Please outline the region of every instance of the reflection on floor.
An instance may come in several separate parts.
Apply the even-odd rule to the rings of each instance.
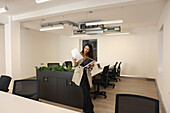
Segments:
[[[155,83],[155,81],[149,81],[145,79],[127,78],[121,78],[121,81],[115,83],[116,85],[114,89],[110,86],[105,89],[104,90],[101,86],[101,90],[103,90],[107,92],[107,98],[105,99],[104,100],[103,96],[98,96],[94,101],[92,97],[92,99],[94,106],[94,112],[97,113],[114,113],[115,109],[115,95],[119,93],[128,94],[135,94],[149,97],[153,98],[158,99],[157,91]],[[64,105],[55,103],[40,99],[41,102],[43,102],[58,106],[73,110],[77,111],[82,112],[82,109],[80,109]],[[161,109],[160,108],[160,113],[161,113]],[[93,97],[93,95],[90,96]]]

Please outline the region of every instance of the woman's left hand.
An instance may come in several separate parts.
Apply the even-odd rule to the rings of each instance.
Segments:
[[[89,67],[92,68],[94,67],[94,63],[93,65],[89,64]]]

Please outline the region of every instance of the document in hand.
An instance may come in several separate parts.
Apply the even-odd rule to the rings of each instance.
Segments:
[[[71,51],[72,55],[72,57],[77,59],[76,62],[77,62],[82,59],[83,59],[83,57],[80,53],[76,47],[75,49],[74,49]]]
[[[91,64],[92,66],[96,61],[90,58],[87,58],[79,65],[83,67],[87,67]]]

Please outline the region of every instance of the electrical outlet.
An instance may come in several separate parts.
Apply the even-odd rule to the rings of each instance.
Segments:
[[[44,63],[40,63],[40,65],[44,65]]]

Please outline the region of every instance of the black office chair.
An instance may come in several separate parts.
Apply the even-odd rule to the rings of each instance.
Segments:
[[[120,66],[122,62],[120,62],[117,69],[117,74],[116,74],[118,78],[116,78],[120,81],[122,80],[119,78],[120,76],[121,67]]]
[[[117,94],[116,96],[116,100],[115,113],[159,113],[159,101],[155,99],[147,97],[137,95],[129,94]]]
[[[57,63],[47,63],[48,68],[49,67],[55,65],[55,66],[59,66],[61,64]]]
[[[72,61],[66,61],[64,62],[67,68],[68,68],[69,64],[72,68]]]
[[[118,76],[117,73],[118,75],[117,70],[117,66],[118,62],[116,62],[112,70],[111,68],[109,71],[109,74],[108,77],[111,78],[109,79],[117,82],[119,80],[120,82],[120,78],[116,77]],[[119,73],[120,75],[120,70]]]
[[[32,99],[37,100],[39,99],[39,95],[40,81],[38,80],[28,79],[24,79],[26,80],[16,80],[14,81],[13,94],[14,94],[24,97]]]
[[[105,99],[106,98],[107,98],[106,92],[104,91],[100,91],[100,85],[101,85],[105,86],[103,87],[106,88],[107,82],[107,78],[106,74],[107,74],[109,69],[109,65],[107,66],[105,66],[103,70],[102,74],[98,74],[100,75],[100,78],[95,77],[94,75],[93,80],[94,81],[92,81],[94,85],[94,88],[97,84],[97,91],[95,87],[95,91],[93,92],[90,93],[93,94],[94,94],[94,98],[95,100],[98,95],[103,95]]]
[[[8,92],[10,90],[8,89],[11,79],[11,77],[4,75],[3,74],[0,78],[0,91]]]

